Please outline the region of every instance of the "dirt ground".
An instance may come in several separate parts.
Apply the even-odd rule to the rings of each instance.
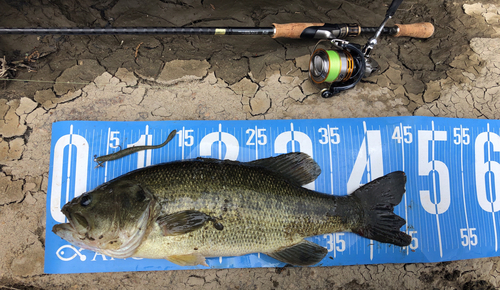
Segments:
[[[51,123],[63,120],[113,120],[126,121],[145,120],[331,118],[415,115],[468,118],[500,119],[500,5],[496,0],[472,1],[404,1],[391,23],[432,22],[436,30],[434,36],[427,40],[382,37],[372,56],[381,65],[381,71],[360,83],[356,88],[331,99],[323,99],[307,78],[307,66],[310,50],[316,41],[273,39],[267,36],[26,36],[12,35],[0,37],[0,54],[12,69],[0,71],[5,80],[0,80],[0,289],[156,289],[160,287],[180,289],[201,288],[216,289],[494,289],[500,286],[500,258],[494,258],[427,264],[393,264],[314,268],[201,270],[52,275],[43,274],[45,223],[45,206],[49,167]],[[269,27],[273,23],[305,22],[358,23],[364,26],[378,26],[390,1],[290,0],[286,1],[158,0],[143,1],[113,0],[50,1],[46,0],[0,0],[0,27],[81,27],[104,26],[111,22],[113,26],[254,26]],[[353,42],[363,44],[367,37],[360,37]]]

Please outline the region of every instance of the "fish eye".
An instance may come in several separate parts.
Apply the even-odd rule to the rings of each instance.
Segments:
[[[87,206],[91,203],[92,199],[90,195],[88,194],[86,194],[82,196],[80,203],[80,205],[85,207]]]

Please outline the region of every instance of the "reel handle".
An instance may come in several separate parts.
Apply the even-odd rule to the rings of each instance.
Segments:
[[[398,33],[393,36],[395,37],[403,37],[424,38],[428,38],[432,36],[434,32],[434,27],[431,23],[427,22],[421,22],[423,23],[403,24],[396,24],[396,25],[399,29]]]

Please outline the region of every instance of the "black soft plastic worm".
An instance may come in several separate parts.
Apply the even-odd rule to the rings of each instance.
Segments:
[[[162,147],[169,143],[175,136],[177,131],[173,130],[168,136],[166,140],[162,143],[158,145],[135,146],[133,147],[127,148],[114,153],[102,156],[96,157],[98,156],[94,156],[94,161],[98,163],[96,167],[101,167],[104,162],[115,160],[121,158],[139,151],[153,149],[157,149]]]

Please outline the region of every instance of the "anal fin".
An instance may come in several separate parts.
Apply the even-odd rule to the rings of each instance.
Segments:
[[[265,253],[269,256],[282,262],[294,265],[301,266],[307,266],[316,264],[320,262],[328,253],[327,249],[314,243],[310,242],[306,240],[304,240],[299,243],[271,253]]]
[[[202,265],[208,267],[209,267],[207,263],[206,262],[205,257],[200,254],[188,254],[184,255],[172,255],[167,257],[166,259],[171,262],[181,266],[191,266]]]

